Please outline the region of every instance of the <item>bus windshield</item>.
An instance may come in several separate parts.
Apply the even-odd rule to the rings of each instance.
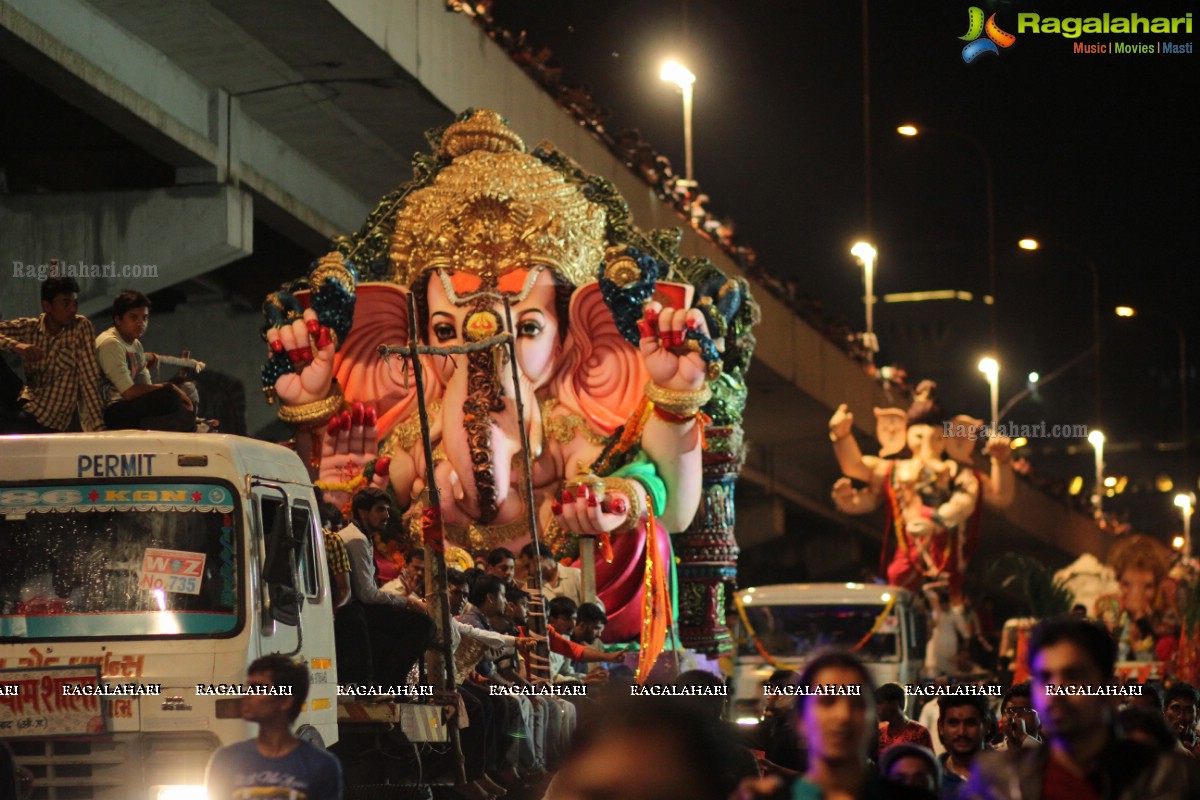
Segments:
[[[860,657],[869,661],[899,661],[899,628],[895,613],[879,621],[885,607],[881,604],[869,605],[836,605],[792,605],[746,606],[745,611],[760,645],[771,657],[794,658],[803,657],[815,650],[827,647],[854,648]],[[739,656],[761,655],[754,641],[746,632],[739,644]]]
[[[136,484],[114,483],[47,486],[0,486],[0,637],[10,641],[133,637],[226,636],[238,632],[241,621],[238,602],[239,530],[236,495],[229,486],[213,482]]]

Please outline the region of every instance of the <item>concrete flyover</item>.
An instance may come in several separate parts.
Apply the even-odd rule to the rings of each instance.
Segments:
[[[146,261],[140,253],[152,253],[168,267],[165,282],[195,277],[254,248],[244,223],[252,216],[316,255],[331,237],[357,228],[379,197],[409,177],[411,153],[423,147],[420,133],[468,107],[496,107],[529,143],[550,139],[587,169],[613,180],[628,200],[640,227],[684,227],[683,252],[710,258],[730,275],[742,272],[722,250],[701,235],[525,73],[473,20],[435,0],[298,0],[283,4],[261,0],[0,0],[0,51],[7,62],[174,167],[177,186],[148,191],[126,201],[114,196],[6,197],[0,212],[25,222],[0,237],[7,250],[34,264],[61,254],[51,229],[91,215],[93,227],[74,238],[81,259]],[[847,402],[856,415],[865,452],[872,452],[871,408],[882,401],[880,389],[847,354],[760,286],[763,321],[751,379],[744,519],[755,521],[745,540],[768,549],[791,548],[795,557],[836,565],[851,558],[871,560],[881,531],[877,519],[846,520],[834,514],[827,494],[837,472],[825,431],[826,420],[838,403]],[[1061,562],[1082,551],[1105,554],[1108,538],[1088,519],[1022,483],[1011,508],[989,516],[981,558],[1014,547]],[[255,368],[261,357],[259,342],[228,339],[220,346]],[[804,511],[797,517],[778,513],[780,501]],[[848,530],[859,543],[853,548],[838,547]],[[297,262],[283,274],[299,275],[306,265]],[[112,287],[103,284],[86,298],[99,297]]]

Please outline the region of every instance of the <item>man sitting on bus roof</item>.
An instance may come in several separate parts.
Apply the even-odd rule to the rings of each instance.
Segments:
[[[148,358],[141,341],[150,321],[150,300],[143,294],[134,290],[124,290],[115,298],[112,308],[113,325],[95,339],[96,357],[100,365],[102,385],[107,405],[104,412],[105,423],[110,430],[133,429],[193,432],[197,429],[193,399],[174,383],[152,384],[148,368]],[[199,362],[191,361],[192,365],[204,366]]]
[[[77,314],[79,286],[73,278],[56,276],[45,279],[41,287],[41,302],[43,313],[37,317],[0,321],[0,350],[17,353],[23,362],[26,380],[10,420],[5,420],[2,432],[41,433],[72,431],[96,431],[103,425],[103,404],[99,389],[99,374],[94,347],[95,332],[90,320]]]

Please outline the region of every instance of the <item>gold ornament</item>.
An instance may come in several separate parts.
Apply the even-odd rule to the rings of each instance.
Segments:
[[[466,325],[467,342],[476,342],[496,335],[498,331],[498,320],[495,314],[489,311],[479,311],[472,314],[468,319]]]
[[[463,572],[472,569],[475,565],[474,560],[468,552],[460,547],[451,545],[446,548],[444,555],[445,563],[448,568],[453,568]]]
[[[605,278],[622,288],[638,281],[641,277],[641,271],[636,262],[627,252],[628,247],[620,246],[613,246],[606,249],[604,274]]]
[[[628,499],[628,503],[626,511],[626,518],[617,531],[634,529],[639,521],[642,513],[640,497],[635,488],[633,480],[616,477],[608,477],[604,479],[605,489],[609,492],[618,492],[625,495]]]
[[[698,413],[700,407],[707,403],[712,397],[711,388],[706,384],[698,390],[692,391],[674,391],[658,386],[652,382],[648,382],[645,388],[645,395],[657,408],[680,417],[693,416]]]
[[[290,424],[308,428],[315,428],[323,425],[344,408],[345,402],[341,387],[335,379],[331,387],[331,394],[325,399],[293,406],[281,405],[278,411],[278,416],[281,421]]]
[[[573,413],[565,416],[551,414],[552,409],[558,404],[557,398],[550,397],[543,401],[541,408],[544,435],[555,440],[561,445],[567,445],[574,439],[577,433],[582,434],[587,443],[603,446],[607,441],[607,437],[593,431],[581,416]]]
[[[519,268],[549,267],[575,286],[592,281],[604,255],[606,219],[603,208],[587,199],[579,187],[567,181],[562,174],[525,152],[524,144],[493,111],[480,110],[466,120],[452,124],[443,134],[440,155],[453,159],[427,186],[412,193],[396,216],[389,249],[394,281],[408,288],[426,271],[442,269],[464,272],[492,282]]]
[[[326,254],[320,258],[317,265],[309,275],[309,284],[314,290],[320,287],[327,278],[331,278],[341,285],[351,295],[355,294],[356,280],[346,265],[344,255],[335,251]]]
[[[398,451],[402,450],[407,451],[412,450],[421,440],[420,414],[414,411],[408,418],[397,424],[382,442],[380,448],[380,455],[392,456]],[[431,420],[439,419],[442,406],[441,399],[428,401],[428,414]],[[438,459],[435,447],[435,462],[443,459]],[[441,447],[440,438],[437,447]]]

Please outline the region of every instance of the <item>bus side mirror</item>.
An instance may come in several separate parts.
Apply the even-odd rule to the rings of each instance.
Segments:
[[[281,584],[269,583],[267,587],[270,599],[271,618],[284,625],[295,626],[299,624],[301,606],[303,602],[303,594],[292,587]]]
[[[287,507],[281,505],[274,518],[266,540],[267,551],[262,578],[266,588],[266,599],[271,619],[285,625],[298,626],[304,596],[297,586],[297,553],[303,542],[294,536]]]

